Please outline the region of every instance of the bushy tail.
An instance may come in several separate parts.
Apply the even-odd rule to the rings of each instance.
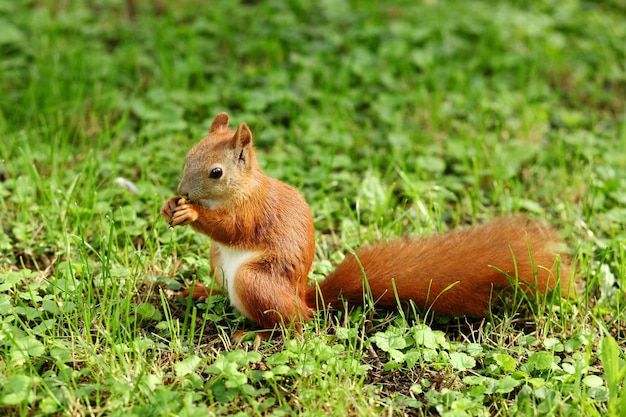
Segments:
[[[379,307],[394,308],[400,302],[411,300],[421,309],[452,316],[466,315],[483,316],[487,314],[490,301],[499,291],[510,286],[510,279],[519,280],[520,286],[529,293],[537,291],[544,293],[558,288],[565,297],[573,289],[570,283],[569,256],[557,254],[565,247],[554,230],[540,223],[517,217],[505,217],[477,227],[462,229],[423,239],[403,239],[367,246],[347,255],[344,261],[326,279],[319,283],[319,293],[315,285],[307,289],[307,304],[312,308],[325,306],[338,307],[341,299],[358,304],[364,301],[364,281],[368,286],[373,299]]]

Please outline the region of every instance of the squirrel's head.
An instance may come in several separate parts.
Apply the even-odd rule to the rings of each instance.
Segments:
[[[229,119],[227,113],[220,113],[215,118],[211,126],[209,134],[190,150],[186,156],[183,177],[178,187],[178,193],[192,202],[210,209],[218,208],[223,202],[230,202],[238,197],[243,197],[247,191],[251,191],[258,171],[258,166],[252,140],[252,132],[245,123],[241,123],[236,131],[228,128]]]

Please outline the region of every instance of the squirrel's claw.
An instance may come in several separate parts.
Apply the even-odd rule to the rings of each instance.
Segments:
[[[181,204],[187,203],[184,197],[180,197],[176,196],[169,199],[164,203],[160,210],[160,214],[164,217],[170,226],[173,227],[181,223],[174,220],[175,215],[179,208]]]
[[[199,213],[193,205],[189,204],[185,204],[175,207],[172,211],[172,215],[170,223],[173,226],[182,225],[186,225],[195,222],[199,217]]]

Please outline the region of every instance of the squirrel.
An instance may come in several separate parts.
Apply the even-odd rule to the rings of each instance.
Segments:
[[[187,225],[211,238],[210,261],[217,284],[228,293],[232,305],[249,319],[266,329],[293,326],[301,333],[302,323],[310,319],[313,311],[328,307],[341,307],[343,300],[358,304],[364,302],[365,285],[377,307],[392,308],[412,300],[420,310],[451,316],[485,316],[495,295],[516,280],[526,293],[558,290],[565,297],[570,289],[568,257],[560,258],[556,251],[562,243],[555,231],[542,223],[519,217],[504,217],[476,227],[456,230],[427,238],[404,238],[384,243],[375,243],[349,254],[328,277],[315,285],[307,286],[308,274],[314,258],[315,240],[313,220],[309,206],[302,195],[293,187],[266,175],[259,167],[250,128],[242,122],[236,130],[228,128],[229,116],[222,112],[213,119],[209,134],[187,153],[177,195],[167,200],[160,211],[171,227]],[[211,293],[210,289],[197,283],[191,296],[200,299]]]

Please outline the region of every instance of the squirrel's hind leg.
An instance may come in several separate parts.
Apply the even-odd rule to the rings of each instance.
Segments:
[[[196,283],[192,286],[184,289],[179,292],[178,295],[184,298],[190,297],[194,300],[201,301],[205,300],[213,295],[220,294],[224,294],[225,292],[222,287],[211,286],[207,286],[200,283]]]
[[[244,315],[266,329],[288,328],[292,326],[300,334],[302,329],[302,323],[310,318],[311,314],[304,299],[304,294],[298,294],[297,284],[287,277],[277,277],[261,263],[251,263],[240,268],[235,276],[234,289],[237,299],[231,295],[231,302]]]

